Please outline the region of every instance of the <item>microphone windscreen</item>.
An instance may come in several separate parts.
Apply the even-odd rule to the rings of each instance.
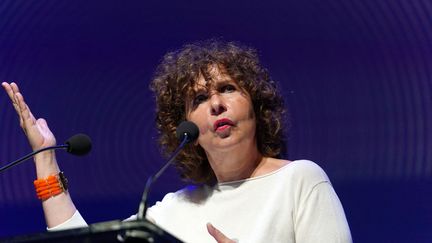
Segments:
[[[76,134],[68,139],[68,140],[64,143],[68,145],[67,152],[68,152],[75,155],[84,155],[91,151],[92,145],[91,140],[89,136],[85,134]]]
[[[199,135],[199,130],[197,126],[197,125],[192,122],[188,121],[184,121],[177,127],[176,131],[176,135],[177,137],[181,142],[184,138],[185,134],[187,134],[188,138],[187,143],[191,142],[197,139]]]

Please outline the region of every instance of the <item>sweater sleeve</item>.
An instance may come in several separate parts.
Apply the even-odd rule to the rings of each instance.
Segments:
[[[85,227],[88,226],[86,222],[80,214],[78,210],[76,210],[72,217],[64,222],[58,225],[51,228],[47,228],[48,231],[54,231],[65,230],[75,228]]]
[[[331,185],[328,181],[323,181],[316,184],[306,193],[301,201],[295,221],[296,228],[295,233],[296,242],[305,243],[324,243],[328,242],[337,243],[351,243],[352,241],[349,227],[340,201]]]

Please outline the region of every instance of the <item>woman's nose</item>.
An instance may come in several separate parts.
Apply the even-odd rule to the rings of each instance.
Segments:
[[[226,111],[226,106],[223,99],[220,95],[216,93],[216,94],[211,95],[210,99],[211,105],[211,114],[214,115],[218,115]]]

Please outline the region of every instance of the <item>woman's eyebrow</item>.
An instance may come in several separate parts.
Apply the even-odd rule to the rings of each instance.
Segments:
[[[230,78],[229,78],[215,82],[212,82],[205,85],[201,84],[197,84],[193,89],[195,94],[199,94],[203,93],[208,92],[208,90],[213,88],[217,90],[228,84],[232,84],[237,85],[237,82]]]
[[[216,83],[215,84],[216,88],[219,88],[224,86],[228,84],[233,84],[237,85],[237,84],[234,80],[230,79],[224,79],[226,80],[222,80]]]
[[[207,92],[208,88],[207,87],[203,85],[200,85],[194,88],[194,92],[195,94],[200,93],[202,93]]]

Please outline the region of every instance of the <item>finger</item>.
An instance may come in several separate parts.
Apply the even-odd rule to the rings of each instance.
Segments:
[[[5,90],[7,93],[9,97],[13,102],[14,98],[13,90],[10,84],[6,82],[2,82],[2,86]]]
[[[16,83],[12,82],[11,84],[10,82],[10,86],[14,95],[14,100],[16,104],[17,102],[15,95],[15,94],[20,93],[18,85]]]
[[[19,110],[15,99],[15,94],[13,89],[11,85],[6,82],[3,82],[2,85],[12,102],[14,106],[17,110],[17,111]]]
[[[219,243],[225,243],[234,242],[232,241],[220,231],[216,228],[210,223],[207,223],[207,229],[210,235]]]
[[[32,120],[33,124],[37,121],[36,120],[29,108],[27,104],[26,104],[22,95],[20,92],[18,85],[16,83],[12,82],[10,85],[15,95],[15,99],[18,106],[21,111],[21,106],[20,108],[18,102],[20,102],[24,104],[28,113],[30,119]],[[17,96],[21,98],[18,100]],[[16,95],[19,94],[18,96]]]
[[[36,121],[36,120],[33,115],[30,111],[27,105],[24,100],[23,96],[19,93],[16,93],[15,96],[16,99],[19,107],[20,112],[20,116],[22,120],[22,124],[21,124],[23,128],[28,128],[31,126],[35,125]]]
[[[19,90],[19,89],[18,85],[14,82],[13,81],[10,85],[12,88],[14,92],[15,93],[21,92]]]
[[[21,126],[23,123],[19,106],[15,96],[14,90],[11,85],[6,82],[3,82],[2,85],[9,97],[12,102],[13,106],[19,117],[20,123]],[[17,87],[15,83],[16,88],[17,90]]]
[[[18,86],[14,83],[8,84],[10,83],[4,82],[3,81],[2,85],[5,90],[7,93],[15,109],[19,116],[20,114],[20,109],[18,105],[18,103],[15,96],[16,92],[14,91],[17,90],[19,91]]]

